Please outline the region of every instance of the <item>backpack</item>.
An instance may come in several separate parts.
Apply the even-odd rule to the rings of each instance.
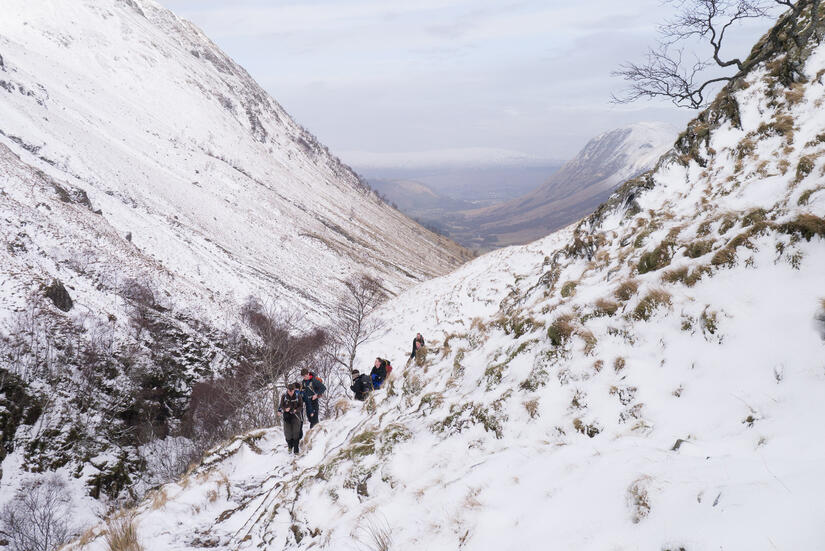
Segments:
[[[393,369],[389,360],[383,359],[381,361],[386,370],[386,374],[388,378]]]

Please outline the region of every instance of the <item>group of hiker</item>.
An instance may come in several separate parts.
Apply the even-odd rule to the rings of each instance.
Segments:
[[[301,369],[301,382],[290,383],[280,399],[277,411],[283,416],[284,435],[291,453],[299,454],[299,444],[303,436],[304,411],[312,429],[319,421],[319,399],[324,395],[326,388],[323,382],[318,376],[308,369]],[[356,369],[351,371],[352,381],[350,388],[356,400],[363,401],[367,399],[372,391],[380,389],[383,383],[392,371],[392,366],[389,360],[377,357],[369,374],[360,372]],[[410,359],[414,358],[419,350],[424,348],[424,338],[419,332],[413,341]]]
[[[319,421],[319,400],[326,390],[322,380],[313,373],[307,369],[301,369],[301,381],[288,384],[286,391],[281,397],[277,411],[283,416],[283,424],[285,437],[290,451],[295,454],[299,453],[299,443],[303,436],[304,410],[306,410],[306,416],[312,429]]]

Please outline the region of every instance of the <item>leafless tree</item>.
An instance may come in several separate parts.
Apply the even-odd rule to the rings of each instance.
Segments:
[[[8,541],[10,551],[52,551],[66,542],[71,532],[69,521],[71,517],[71,501],[64,482],[55,475],[24,484],[13,500],[0,511],[0,532]]]
[[[697,109],[706,105],[711,91],[719,84],[731,81],[743,75],[753,66],[768,59],[785,38],[790,38],[800,47],[808,42],[817,29],[821,18],[821,0],[666,0],[680,9],[676,17],[659,27],[660,38],[657,45],[649,50],[643,63],[626,63],[613,73],[630,83],[624,94],[611,97],[614,103],[627,103],[643,98],[667,98],[678,106]],[[751,19],[776,17],[779,10],[786,10],[785,25],[774,27],[768,34],[766,44],[772,47],[755,50],[748,58],[726,57],[722,54],[727,36],[738,24]],[[684,45],[693,40],[710,47],[710,56],[703,58]]]
[[[228,346],[232,348],[230,354],[237,361],[218,378],[198,382],[193,386],[189,408],[183,434],[194,441],[199,449],[232,435],[276,423],[275,412],[280,389],[296,377],[298,369],[305,366],[317,371],[326,359],[322,353],[328,337],[323,330],[311,327],[300,315],[251,298],[241,307],[242,318],[258,338],[251,340],[237,334]]]
[[[332,344],[330,351],[335,362],[348,373],[352,371],[358,348],[372,337],[382,326],[381,322],[372,316],[377,307],[387,298],[386,292],[378,280],[362,274],[352,277],[344,282],[345,289],[338,302],[335,309],[335,319],[330,332],[330,340]]]
[[[158,309],[157,300],[157,293],[153,284],[147,283],[134,278],[127,278],[123,283],[121,287],[120,294],[125,300],[130,322],[135,331],[135,339],[139,340],[144,330],[149,329],[152,323],[153,315],[153,311]]]

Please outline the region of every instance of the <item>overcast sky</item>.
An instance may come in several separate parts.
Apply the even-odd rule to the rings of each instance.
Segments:
[[[692,114],[669,104],[643,102],[626,107],[609,104],[610,93],[621,89],[621,82],[609,75],[623,61],[638,60],[655,38],[656,24],[673,12],[662,0],[405,0],[161,0],[167,7],[201,27],[223,49],[241,64],[300,122],[344,160],[358,165],[364,153],[389,153],[494,148],[522,152],[539,158],[568,159],[592,136],[636,121],[664,121],[682,125]],[[743,44],[748,46],[759,32],[752,30]]]

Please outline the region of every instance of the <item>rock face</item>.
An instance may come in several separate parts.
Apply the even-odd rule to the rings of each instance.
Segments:
[[[641,123],[607,132],[591,140],[578,155],[550,177],[546,183],[526,196],[487,208],[464,212],[462,224],[468,229],[460,236],[466,242],[465,233],[476,233],[482,246],[501,246],[527,243],[578,220],[588,214],[606,199],[619,184],[650,169],[662,154],[671,148],[677,133],[675,128],[662,123]]]
[[[49,286],[45,288],[44,293],[45,297],[51,300],[55,307],[65,312],[72,310],[73,302],[68,292],[63,284],[59,280],[55,279]]]

